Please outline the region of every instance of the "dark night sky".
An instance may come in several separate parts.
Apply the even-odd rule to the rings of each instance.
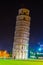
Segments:
[[[17,0],[15,1],[9,1],[5,2],[7,1],[3,2],[5,1],[0,1],[0,51],[1,49],[4,50],[11,51],[12,50],[13,40],[15,27],[16,17],[18,9],[24,7],[30,9],[31,22],[31,26],[29,27],[31,27],[30,32],[30,44],[33,48],[34,46],[35,45],[39,42],[43,42],[43,1],[40,0],[40,1],[35,0],[37,1],[33,0]]]

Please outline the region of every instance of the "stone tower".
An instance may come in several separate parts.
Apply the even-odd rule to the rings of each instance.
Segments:
[[[29,13],[30,11],[29,10],[25,8],[22,8],[18,10],[18,14],[16,18],[16,22],[15,33],[14,39],[13,48],[12,57],[16,59],[28,59],[28,52],[29,48],[28,50],[29,46],[28,48],[29,44],[28,42],[29,42],[30,29],[30,18]]]

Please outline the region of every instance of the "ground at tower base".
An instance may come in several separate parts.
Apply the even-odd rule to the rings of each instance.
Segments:
[[[43,60],[34,59],[24,60],[20,60],[8,59],[0,59],[0,65],[43,65]]]

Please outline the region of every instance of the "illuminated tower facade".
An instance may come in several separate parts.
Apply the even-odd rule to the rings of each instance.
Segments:
[[[29,44],[28,41],[29,43],[29,39],[30,31],[29,33],[30,29],[30,18],[29,13],[30,11],[28,9],[22,8],[18,10],[18,14],[16,18],[16,22],[15,33],[14,39],[13,48],[12,57],[16,59],[28,59],[28,52],[29,48],[28,50],[29,46],[28,48]]]

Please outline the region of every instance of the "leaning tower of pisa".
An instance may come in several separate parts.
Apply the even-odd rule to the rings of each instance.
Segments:
[[[16,24],[14,36],[13,48],[12,57],[16,59],[28,59],[28,52],[29,48],[28,50],[29,46],[29,42],[28,44],[29,40],[30,30],[30,19],[29,12],[31,11],[25,8],[22,8],[18,10],[18,14],[16,18]]]

